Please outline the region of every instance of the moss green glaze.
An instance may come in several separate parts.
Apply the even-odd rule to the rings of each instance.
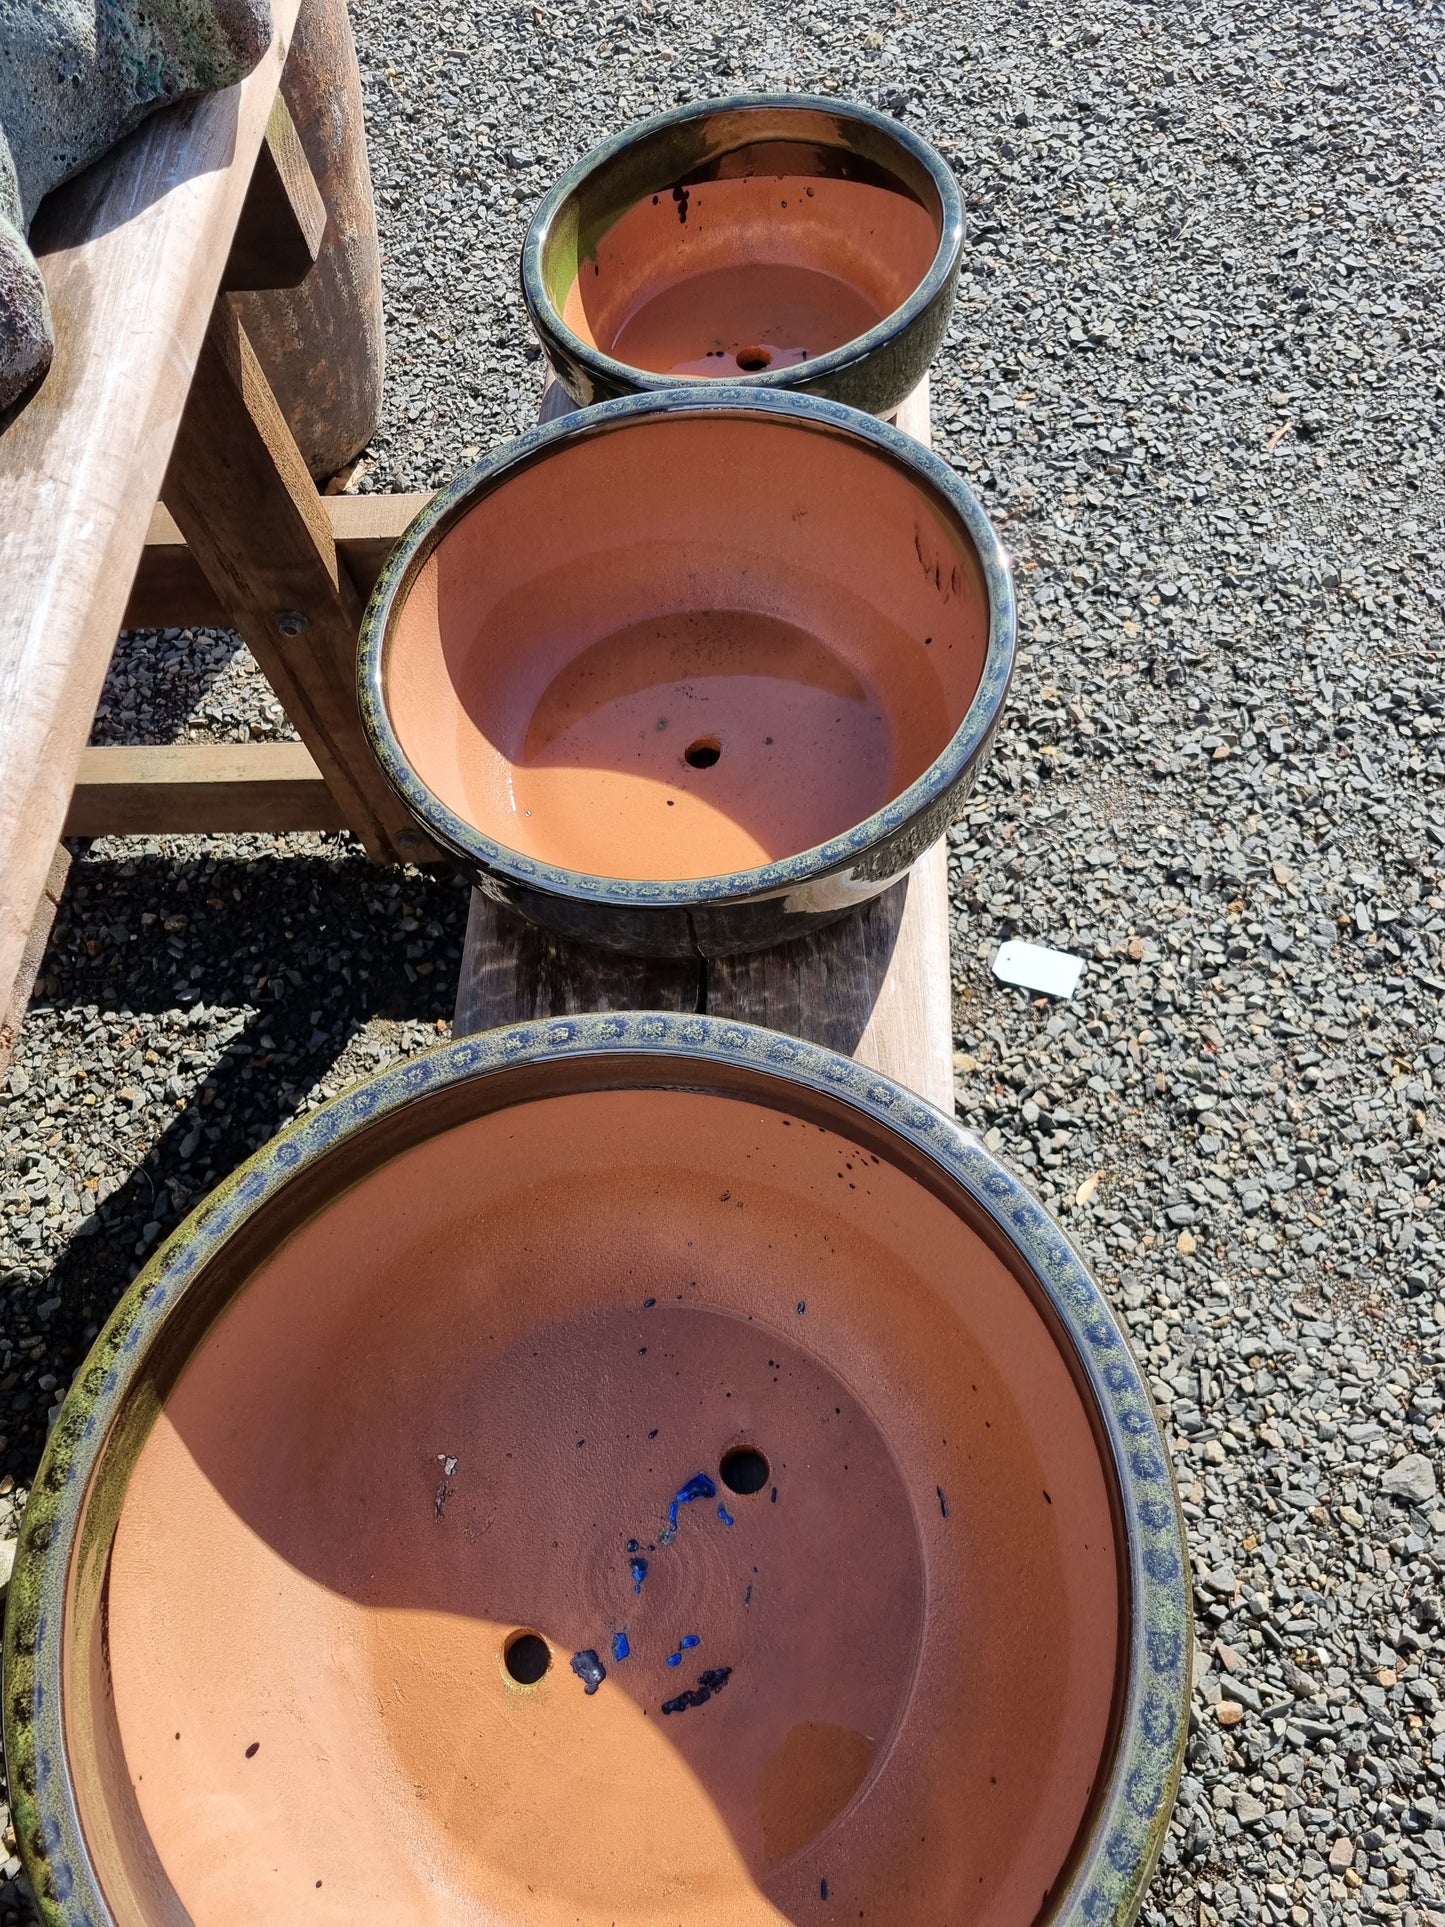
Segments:
[[[761,948],[820,929],[893,883],[954,822],[993,746],[1017,653],[1015,601],[1008,558],[979,501],[948,465],[911,437],[864,413],[810,396],[709,383],[616,400],[532,429],[437,493],[397,544],[376,582],[363,622],[358,657],[359,700],[366,733],[385,774],[420,825],[499,901],[567,937],[640,956],[717,956]],[[943,514],[963,524],[984,573],[989,605],[989,633],[981,679],[962,723],[932,764],[885,807],[830,841],[752,870],[708,878],[648,881],[609,878],[560,868],[502,846],[456,815],[423,783],[404,753],[388,714],[384,683],[389,632],[417,574],[450,527],[490,491],[571,439],[605,434],[641,418],[722,410],[779,417],[875,447],[936,499]]]
[[[1134,1919],[1169,1820],[1187,1734],[1191,1665],[1190,1589],[1182,1522],[1159,1420],[1122,1330],[1069,1240],[1022,1185],[967,1132],[908,1090],[846,1058],[767,1030],[695,1016],[611,1013],[528,1024],[465,1039],[389,1069],[296,1122],[237,1171],[169,1238],[122,1298],[63,1403],[25,1514],[7,1615],[4,1735],[20,1849],[48,1927],[105,1927],[119,1918],[101,1891],[79,1817],[61,1688],[66,1628],[77,1609],[99,1622],[97,1573],[103,1575],[120,1494],[166,1389],[211,1323],[268,1250],[360,1173],[464,1118],[553,1091],[624,1086],[717,1089],[808,1114],[880,1146],[1010,1249],[1086,1388],[1116,1485],[1126,1574],[1126,1635],[1116,1743],[1081,1844],[1046,1917],[1052,1923],[1126,1923]],[[152,1856],[136,1877],[165,1882]]]
[[[804,140],[830,146],[893,175],[939,214],[937,254],[904,304],[854,340],[804,363],[739,378],[749,387],[783,389],[820,396],[879,415],[892,414],[928,370],[948,327],[963,250],[963,208],[952,172],[933,148],[901,123],[858,104],[805,95],[740,95],[684,106],[629,128],[588,153],[547,195],[530,223],[521,258],[522,289],[532,323],[561,382],[582,405],[708,379],[656,373],[624,363],[580,338],[562,319],[567,290],[608,229],[639,199],[694,180],[722,156],[761,138]]]

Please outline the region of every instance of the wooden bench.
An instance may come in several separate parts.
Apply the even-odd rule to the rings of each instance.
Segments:
[[[239,86],[155,115],[104,159],[45,200],[30,236],[45,275],[58,336],[53,368],[34,396],[0,424],[0,1013],[0,1062],[25,1006],[65,873],[62,831],[325,828],[345,822],[377,857],[426,856],[428,847],[386,785],[364,744],[354,694],[354,642],[369,570],[414,513],[415,500],[385,499],[380,507],[320,498],[226,292],[296,286],[315,260],[327,213],[278,89],[299,0],[273,0],[274,42],[255,71]],[[302,737],[301,751],[271,745],[85,749],[118,631],[124,622],[220,622],[242,633]],[[171,514],[152,515],[162,494]]]
[[[628,958],[562,941],[510,915],[478,889],[472,896],[454,1023],[457,1035],[518,1021],[594,1010],[657,1009],[692,1011],[756,1023],[827,1045],[907,1084],[951,1115],[953,1110],[952,1025],[946,850],[941,842],[919,859],[908,876],[875,901],[814,936],[747,956],[723,960],[670,962]],[[898,412],[898,425],[927,443],[930,438],[927,379]]]

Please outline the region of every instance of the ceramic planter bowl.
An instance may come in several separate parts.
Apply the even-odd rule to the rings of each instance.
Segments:
[[[522,256],[523,290],[534,326],[563,385],[581,404],[719,376],[820,395],[880,414],[892,413],[925,373],[947,329],[962,253],[962,211],[954,176],[935,150],[898,122],[857,105],[804,96],[741,96],[684,107],[640,124],[588,154],[548,195],[532,221]]]
[[[7,1631],[6,1742],[20,1845],[49,1923],[373,1921],[763,1927],[763,1923],[1129,1921],[1166,1825],[1186,1729],[1191,1632],[1180,1518],[1154,1409],[1119,1327],[1067,1240],[1011,1175],[949,1119],[869,1070],[778,1034],[696,1017],[595,1016],[497,1031],[401,1064],[303,1119],[250,1162],[170,1239],[125,1296],[63,1404],[22,1525]]]
[[[945,464],[880,421],[811,398],[722,387],[629,398],[535,429],[437,496],[412,526],[377,583],[363,626],[359,667],[363,716],[381,765],[422,826],[502,900],[566,935],[643,955],[726,954],[801,934],[884,889],[948,824],[973,782],[998,720],[1014,656],[1014,604],[1006,559],[979,504]]]

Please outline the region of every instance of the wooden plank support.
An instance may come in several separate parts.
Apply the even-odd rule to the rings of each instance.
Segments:
[[[384,780],[365,740],[355,693],[355,662],[362,601],[336,550],[326,512],[230,302],[222,298],[215,306],[161,495],[230,621],[246,640],[336,799],[347,824],[377,860],[427,861],[434,852]]]
[[[18,968],[0,1010],[0,1075],[8,1068],[22,1019],[33,990],[58,910],[71,863],[71,856],[63,844],[56,844],[41,894],[29,921],[29,930]]]
[[[111,835],[192,834],[256,832],[333,831],[347,827],[340,808],[307,749],[301,743],[275,743],[89,747],[83,754],[65,827],[65,836],[89,838]]]
[[[513,1022],[599,1011],[653,1009],[683,1012],[701,1009],[707,968],[701,959],[665,960],[631,957],[567,941],[505,911],[481,891],[473,889],[453,1023],[454,1035],[463,1035]]]
[[[705,1010],[707,1014],[759,1024],[827,1045],[898,1080],[953,1114],[952,1023],[946,854],[942,841],[919,858],[907,876],[878,898],[819,933],[741,958],[658,963],[587,949],[550,937],[499,908],[478,889],[473,892],[454,1021],[457,1035],[525,1019],[611,1009]],[[899,412],[898,425],[925,443],[929,440],[928,385],[926,380]],[[551,390],[543,412],[559,407]]]
[[[43,270],[56,324],[56,354],[46,381],[0,432],[0,882],[0,986],[15,983],[108,667],[126,599],[273,100],[297,0],[272,0],[274,45],[242,84],[154,115],[99,163],[45,198],[29,236]]]
[[[229,626],[229,617],[167,508],[158,503],[152,514],[144,548],[121,626],[127,629],[144,629]],[[320,505],[343,565],[363,600],[368,596],[392,548],[431,497],[429,492],[320,497]]]
[[[809,937],[751,954],[716,960],[708,965],[706,1008],[710,1015],[756,1023],[819,1043],[858,1060],[912,1088],[949,1113],[954,1105],[945,849],[939,843],[918,860],[908,876],[840,922]]]
[[[310,271],[319,254],[327,219],[326,207],[283,96],[276,93],[222,279],[223,291],[266,290],[296,287]]]

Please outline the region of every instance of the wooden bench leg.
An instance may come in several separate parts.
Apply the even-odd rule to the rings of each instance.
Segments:
[[[36,905],[16,975],[5,993],[0,1013],[0,1076],[4,1073],[10,1062],[20,1025],[35,984],[69,871],[72,857],[63,845],[56,846],[41,895]]]
[[[224,296],[215,307],[161,495],[231,622],[247,642],[336,799],[346,822],[377,860],[425,861],[436,854],[382,777],[363,733],[354,685],[361,600],[337,551],[331,527],[304,462],[233,308]]]
[[[377,426],[382,398],[384,343],[378,235],[365,138],[361,80],[346,0],[303,0],[280,84],[326,208],[326,229],[314,267],[299,285],[272,283],[268,291],[243,294],[236,304],[244,326],[311,473],[319,479],[334,474],[362,450]]]

